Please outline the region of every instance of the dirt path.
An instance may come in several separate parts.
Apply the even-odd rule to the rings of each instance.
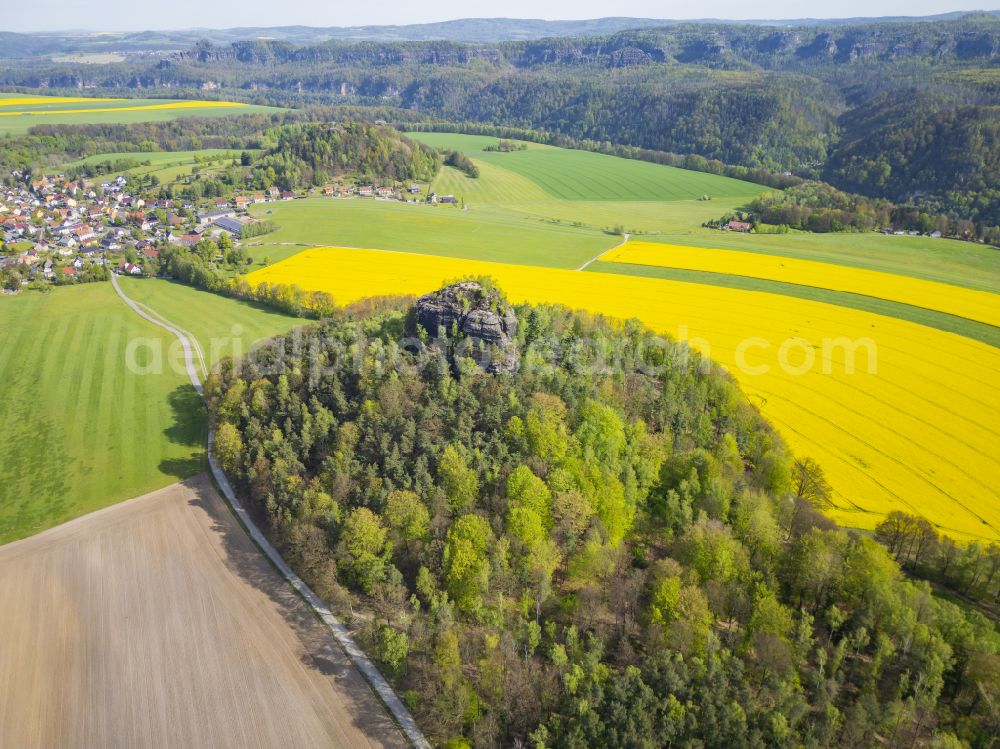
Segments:
[[[30,748],[199,747],[225,748],[404,747],[408,744],[356,668],[309,609],[261,555],[222,502],[206,475],[83,517],[30,538],[0,547],[0,714],[0,747]]]
[[[411,744],[418,749],[430,749],[430,745],[406,707],[387,681],[357,644],[348,631],[319,598],[292,570],[255,524],[235,493],[213,455],[214,431],[210,428],[208,432],[208,458],[211,471],[226,500],[256,545],[267,557],[288,583],[308,604],[324,624],[357,670],[365,679],[373,692],[389,711]],[[151,309],[132,300],[121,289],[116,275],[112,275],[112,284],[119,297],[141,317],[175,335],[181,343],[185,354],[185,366],[192,385],[200,396],[204,396],[202,383],[196,364],[196,356],[200,357],[200,347],[179,328]],[[198,362],[204,370],[204,359],[200,358]]]
[[[576,268],[577,271],[584,271],[593,263],[599,260],[605,255],[627,243],[630,237],[630,233],[624,233],[622,241],[613,247],[603,251],[580,266],[581,267]]]

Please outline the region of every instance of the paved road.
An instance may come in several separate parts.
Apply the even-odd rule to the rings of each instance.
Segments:
[[[430,749],[430,745],[405,706],[385,679],[356,643],[348,631],[319,598],[291,569],[254,523],[213,456],[214,432],[210,427],[208,435],[208,452],[211,471],[224,496],[250,536],[278,569],[288,582],[308,603],[327,626],[347,655],[388,709],[411,743],[419,749]],[[203,386],[195,365],[195,347],[183,332],[160,316],[153,317],[127,296],[119,285],[117,276],[112,274],[112,284],[119,297],[140,316],[155,325],[167,330],[177,337],[184,350],[186,370],[193,386],[200,396],[204,396]]]

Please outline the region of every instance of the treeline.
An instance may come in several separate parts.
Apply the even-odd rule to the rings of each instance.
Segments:
[[[434,149],[409,139],[390,127],[349,121],[343,123],[292,125],[277,130],[277,143],[254,162],[250,177],[252,185],[261,189],[275,184],[285,190],[320,185],[348,173],[370,179],[411,180],[431,181],[440,167],[440,160]]]
[[[526,150],[527,146],[525,143],[512,140],[500,139],[497,143],[484,147],[483,151],[490,152],[497,152],[506,153]]]
[[[363,607],[362,642],[393,681],[433,743],[452,746],[621,747],[855,747],[988,749],[1000,730],[1000,641],[986,617],[935,597],[927,583],[908,581],[888,552],[875,540],[836,529],[808,500],[822,501],[823,482],[810,460],[794,466],[784,446],[730,379],[681,344],[665,344],[636,323],[615,323],[553,306],[516,306],[515,340],[523,365],[516,374],[491,375],[458,354],[440,360],[407,301],[397,300],[343,310],[335,318],[268,343],[256,356],[223,364],[207,385],[219,461],[284,555],[320,596],[346,615]],[[455,330],[440,350],[460,352],[467,341]],[[504,317],[504,302],[488,308]]]
[[[965,597],[980,603],[992,610],[993,617],[1000,620],[1000,544],[975,541],[960,543],[941,533],[924,517],[893,510],[875,529],[875,538],[885,546],[896,562],[906,569],[921,577],[938,583]]]
[[[51,280],[45,278],[40,275],[35,277],[30,274],[27,269],[16,265],[10,265],[0,268],[0,290],[11,292],[17,292],[25,288],[40,290],[46,290],[50,284],[57,286],[109,281],[111,277],[111,272],[109,268],[94,264],[89,264],[80,269],[72,275],[68,275],[62,272],[62,266],[53,267],[54,275]]]
[[[12,169],[33,171],[37,167],[54,165],[101,153],[184,151],[214,148],[238,151],[271,147],[272,130],[283,126],[311,122],[372,121],[389,118],[399,122],[416,115],[392,108],[336,106],[307,106],[301,109],[273,113],[204,118],[188,117],[177,120],[140,122],[128,124],[35,125],[27,135],[8,135],[0,137],[0,165],[5,173]],[[190,98],[199,98],[195,92],[190,92]]]
[[[450,150],[445,152],[444,159],[444,164],[457,169],[461,171],[470,178],[478,178],[479,174],[479,169],[471,159],[462,152],[455,150]]]
[[[924,234],[939,232],[941,236],[980,241],[1000,247],[1000,226],[991,226],[950,215],[928,213],[912,205],[898,205],[886,199],[877,199],[843,192],[823,182],[809,181],[780,192],[765,193],[752,200],[738,216],[727,215],[705,225],[715,227],[724,226],[732,217],[756,223],[823,233],[846,231],[868,231],[881,228],[917,232]]]
[[[320,291],[306,291],[296,285],[262,283],[252,287],[243,277],[235,277],[234,273],[243,273],[252,259],[247,257],[244,249],[233,244],[227,234],[221,234],[218,243],[209,239],[203,240],[190,250],[172,245],[163,246],[156,261],[150,262],[149,273],[169,277],[204,290],[247,301],[260,303],[294,316],[312,318],[320,318],[333,314],[337,305],[328,293]]]

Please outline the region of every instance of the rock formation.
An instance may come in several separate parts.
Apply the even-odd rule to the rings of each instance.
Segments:
[[[452,361],[459,356],[472,358],[490,372],[515,372],[519,365],[520,359],[515,338],[517,318],[512,308],[496,290],[484,288],[481,283],[474,281],[460,282],[423,296],[416,302],[415,315],[417,324],[433,338],[444,344]]]

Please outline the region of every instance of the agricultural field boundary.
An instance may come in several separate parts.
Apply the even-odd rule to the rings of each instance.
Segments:
[[[592,264],[599,261],[607,255],[621,248],[628,243],[630,237],[630,233],[624,233],[622,241],[620,244],[597,255],[586,262],[576,269],[578,271],[584,271]]]
[[[310,606],[331,632],[338,643],[364,677],[397,722],[407,738],[418,749],[431,749],[431,745],[423,735],[412,716],[393,689],[357,644],[347,629],[309,587],[291,569],[255,524],[236,494],[213,454],[214,432],[210,425],[208,432],[207,447],[209,464],[212,475],[230,507],[254,542],[291,586]],[[144,319],[171,332],[180,341],[185,353],[185,366],[192,385],[200,396],[204,397],[203,385],[194,364],[194,346],[182,331],[165,320],[156,318],[145,311],[124,293],[113,274],[112,283],[116,292],[125,303]]]
[[[811,260],[805,260],[756,252],[637,241],[620,245],[600,257],[610,262],[656,268],[662,267],[674,269],[728,274],[749,278],[786,283],[866,296],[944,313],[975,322],[1000,327],[1000,296],[994,293],[910,277],[900,274],[854,268]]]
[[[758,291],[811,301],[816,301],[915,323],[942,331],[959,335],[1000,348],[1000,328],[991,325],[937,310],[850,292],[732,274],[631,264],[603,260],[588,268],[586,272],[591,272],[676,281],[749,291]]]

